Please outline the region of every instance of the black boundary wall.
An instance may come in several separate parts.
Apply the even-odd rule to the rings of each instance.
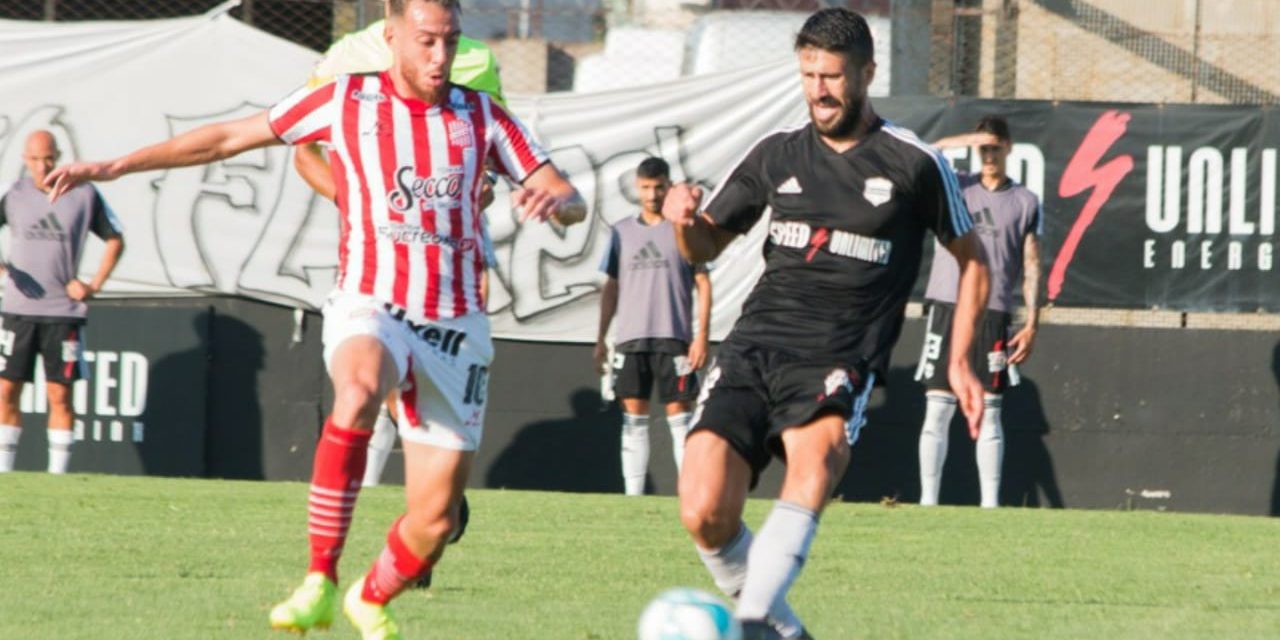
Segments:
[[[1280,337],[1263,331],[1042,326],[1034,358],[1023,370],[1025,384],[1009,393],[1004,407],[1007,445],[1002,502],[1013,505],[1091,508],[1164,508],[1181,511],[1280,515]],[[315,442],[331,394],[321,363],[320,316],[304,313],[300,328],[293,310],[240,299],[201,298],[154,301],[99,301],[92,309],[86,350],[118,354],[88,383],[84,439],[74,450],[72,471],[280,480],[307,479]],[[622,492],[618,454],[619,411],[600,397],[588,345],[498,341],[485,438],[472,479],[472,486],[569,491]],[[918,499],[916,441],[923,412],[923,390],[912,378],[922,330],[921,321],[908,320],[886,388],[877,390],[848,475],[837,492],[845,500]],[[943,503],[976,504],[978,495],[972,445],[957,418],[943,480]],[[653,422],[650,489],[661,494],[675,490],[668,433],[657,416]],[[120,395],[129,392],[137,405],[137,380],[121,381],[123,352],[142,353],[148,364],[145,410],[136,416],[123,416]],[[19,469],[44,467],[44,429],[28,428],[19,449]],[[776,463],[764,477],[756,495],[775,496],[781,477]],[[397,453],[385,478],[394,482],[403,477]],[[134,422],[144,422],[142,442],[133,442]],[[43,425],[43,414],[23,418],[29,428]]]

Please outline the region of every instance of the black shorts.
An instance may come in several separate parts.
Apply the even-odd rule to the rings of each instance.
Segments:
[[[692,422],[691,432],[708,430],[724,438],[752,467],[752,488],[773,455],[786,460],[780,436],[785,429],[806,424],[825,414],[839,414],[846,422],[846,438],[852,446],[865,422],[865,411],[874,376],[858,367],[851,367],[847,362],[823,361],[799,357],[763,346],[725,342],[707,375]]]
[[[4,314],[0,316],[0,378],[30,383],[34,377],[36,354],[43,356],[45,374],[48,381],[69,384],[82,377],[82,345],[81,336],[84,322],[70,319],[66,322]]]
[[[999,394],[1009,387],[1017,384],[1017,370],[1008,364],[1008,341],[1011,316],[1004,312],[988,310],[976,333],[970,361],[974,373],[989,393]],[[947,373],[948,355],[950,351],[952,321],[955,307],[951,304],[931,301],[928,313],[925,337],[915,379],[924,383],[927,389],[951,391]]]
[[[696,372],[690,368],[686,356],[655,352],[620,352],[613,355],[614,393],[617,398],[650,400],[656,384],[658,400],[663,403],[692,401],[697,397],[699,386]]]

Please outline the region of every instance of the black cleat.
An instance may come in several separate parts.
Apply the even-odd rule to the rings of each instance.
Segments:
[[[741,622],[743,633],[742,640],[784,640],[774,627],[766,621],[760,620],[751,620]]]

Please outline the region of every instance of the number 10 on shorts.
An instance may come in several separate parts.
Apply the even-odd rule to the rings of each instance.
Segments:
[[[488,366],[476,365],[474,364],[469,366],[465,392],[463,403],[469,405],[484,405],[487,385]]]

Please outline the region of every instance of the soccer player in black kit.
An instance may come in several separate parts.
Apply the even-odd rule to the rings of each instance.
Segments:
[[[912,134],[877,117],[866,98],[875,70],[871,32],[862,16],[841,7],[812,14],[796,37],[795,48],[811,122],[803,127],[773,133],[756,144],[702,207],[698,188],[677,184],[665,200],[664,215],[675,224],[680,251],[692,262],[712,261],[733,238],[746,232],[771,208],[770,233],[764,247],[765,268],[707,377],[694,417],[679,485],[681,518],[718,587],[735,600],[746,638],[810,638],[786,602],[786,593],[801,570],[826,502],[845,471],[874,379],[886,369],[891,348],[899,336],[908,295],[917,276],[926,232],[931,231],[956,259],[962,272],[952,337],[959,357],[949,358],[950,382],[974,434],[983,411],[983,390],[966,357],[987,296],[988,273],[953,171],[939,154]],[[787,462],[781,495],[755,539],[741,519],[747,493],[773,455]]]

